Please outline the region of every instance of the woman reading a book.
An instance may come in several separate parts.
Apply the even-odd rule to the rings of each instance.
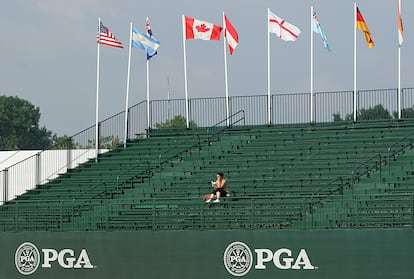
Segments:
[[[214,189],[210,196],[206,201],[207,203],[211,202],[214,197],[216,198],[213,202],[215,203],[220,202],[220,197],[224,197],[227,196],[228,191],[227,188],[227,182],[224,178],[224,174],[222,173],[217,173],[216,176],[217,177],[216,181],[211,181],[212,185],[214,188]]]

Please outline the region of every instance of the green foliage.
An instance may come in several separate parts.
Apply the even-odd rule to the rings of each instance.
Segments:
[[[117,135],[117,137],[112,136],[108,136],[106,137],[101,137],[100,140],[100,149],[112,149],[122,144],[122,142]],[[95,140],[88,140],[88,145],[85,147],[83,148],[87,148],[90,149],[95,148]]]
[[[79,148],[81,147],[77,144],[73,142],[72,138],[68,136],[65,134],[64,136],[60,137],[54,136],[53,139],[54,144],[53,145],[53,149],[74,149]]]
[[[341,118],[339,113],[335,114],[333,114],[334,122],[344,121],[343,120],[342,118]]]
[[[374,108],[365,109],[361,109],[358,114],[357,119],[360,120],[377,120],[392,119],[392,116],[391,116],[389,111],[386,109],[380,104],[373,107]]]
[[[40,149],[46,149],[52,146],[52,132],[43,127],[39,127],[40,113],[39,108],[32,105],[29,101],[21,99],[17,97],[5,96],[0,96],[0,150]]]
[[[173,119],[158,123],[155,124],[155,128],[159,129],[168,128],[176,129],[185,128],[187,127],[186,123],[186,119],[185,117],[181,115],[178,115],[173,118]],[[197,125],[194,121],[190,121],[190,123],[189,123],[191,128],[195,128],[198,126]]]
[[[393,118],[388,110],[384,108],[381,104],[380,104],[368,109],[362,109],[358,112],[357,119],[358,121],[371,120],[384,120],[391,119]],[[338,114],[333,114],[334,120],[334,122],[343,121],[344,121],[340,116],[339,112]],[[345,118],[345,121],[352,121],[353,119],[353,114],[347,114]]]
[[[414,118],[414,109],[412,108],[404,108],[406,109],[402,109],[402,117],[405,118]],[[394,112],[393,115],[395,119],[398,119],[398,112]]]

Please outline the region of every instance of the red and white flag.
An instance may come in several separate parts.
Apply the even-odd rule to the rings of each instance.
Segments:
[[[281,39],[285,41],[296,41],[298,37],[301,32],[299,28],[291,24],[280,18],[274,14],[269,10],[268,19],[269,17],[268,29],[270,33],[274,33]]]
[[[221,26],[196,19],[185,16],[185,21],[186,39],[190,39],[213,40],[220,40],[220,35],[223,28]]]
[[[226,37],[230,53],[230,55],[233,53],[239,41],[238,34],[236,30],[228,19],[226,15],[224,15],[225,22],[225,26],[224,35]]]

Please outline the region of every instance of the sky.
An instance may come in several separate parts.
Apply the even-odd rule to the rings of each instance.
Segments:
[[[168,93],[172,99],[184,99],[184,80],[182,15],[222,25],[222,12],[226,14],[239,35],[239,44],[232,56],[227,56],[228,68],[229,96],[267,95],[267,9],[288,22],[300,28],[302,32],[296,42],[284,42],[272,34],[270,43],[271,87],[272,94],[303,93],[310,91],[310,8],[313,4],[332,51],[328,52],[324,47],[318,35],[314,33],[314,92],[353,90],[354,24],[354,1],[348,0],[335,1],[329,0],[306,1],[302,0],[279,1],[261,0],[212,0],[208,1],[190,0],[163,1],[91,0],[14,0],[3,3],[0,15],[3,42],[0,46],[0,95],[16,96],[27,100],[40,109],[41,115],[40,124],[59,136],[75,134],[95,124],[97,50],[96,33],[99,18],[124,45],[123,49],[101,46],[100,57],[99,119],[102,120],[124,110],[125,106],[130,22],[143,31],[146,17],[150,19],[153,34],[161,43],[158,53],[150,62],[150,95],[153,100],[167,99]],[[360,0],[357,4],[371,32],[376,47],[368,49],[361,31],[357,31],[357,49],[358,89],[397,88],[398,66],[397,0]],[[187,40],[186,44],[187,56],[188,98],[215,97],[225,97],[224,62],[223,41]],[[404,27],[404,41],[401,51],[402,87],[412,87],[411,74],[413,70],[414,52],[414,1],[402,0],[402,16]],[[138,49],[132,49],[132,57],[129,105],[134,105],[146,99],[146,54]]]

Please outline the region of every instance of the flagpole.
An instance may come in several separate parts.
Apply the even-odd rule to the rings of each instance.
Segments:
[[[97,47],[97,67],[96,94],[96,111],[95,132],[95,159],[96,163],[98,161],[99,147],[99,84],[100,64],[100,44],[98,40]],[[98,21],[98,36],[100,36],[100,32],[99,30],[101,22],[101,18],[99,16]]]
[[[314,82],[313,78],[314,64],[313,66],[314,60],[313,62],[314,59],[313,54],[314,56],[313,45],[313,30],[312,26],[313,22],[312,23],[313,13],[313,6],[311,6],[311,14],[310,21],[311,19],[310,26],[311,30],[310,31],[311,38],[310,39],[310,55],[311,59],[310,63],[311,65],[310,74],[311,72],[310,81],[310,119],[311,123],[314,122],[314,86],[313,82]]]
[[[357,5],[355,1],[354,3],[354,95],[353,93],[354,101],[354,123],[357,119],[357,64],[356,66],[357,60],[357,55],[356,38],[357,18]]]
[[[398,118],[401,119],[402,117],[402,97],[401,80],[401,46],[399,46],[398,51]]]
[[[223,41],[224,59],[224,63],[225,83],[225,88],[226,108],[226,122],[228,127],[230,125],[229,114],[229,102],[228,83],[228,79],[227,60],[226,41],[226,35],[227,37],[226,31],[227,29],[225,21],[225,15],[223,11],[223,18],[224,36]]]
[[[128,135],[128,112],[129,98],[130,78],[131,58],[131,54],[132,36],[132,32],[133,24],[131,21],[130,26],[130,37],[129,44],[128,63],[127,83],[126,94],[125,111],[124,130],[124,149],[126,148]]]
[[[168,75],[167,77],[167,93],[168,109],[168,118],[166,119],[170,120],[171,118],[171,108],[170,97],[171,93],[170,80]]]
[[[267,90],[268,96],[267,100],[268,112],[268,124],[271,125],[271,97],[270,93],[271,89],[270,72],[270,35],[269,24],[270,20],[269,16],[270,10],[268,7],[268,12],[267,23],[268,27],[267,36],[268,41],[267,44],[268,51],[267,52],[267,73]]]
[[[151,127],[150,126],[150,86],[149,69],[149,60],[148,58],[146,63],[147,77],[147,84],[146,88],[147,98],[147,123],[148,131],[149,131]]]
[[[185,99],[186,119],[186,124],[187,130],[189,127],[189,106],[188,93],[187,74],[187,70],[186,51],[186,43],[185,45],[186,35],[185,17],[186,16],[182,15],[183,35],[183,47],[184,67],[184,81]]]
[[[401,43],[399,38],[398,57],[398,119],[401,119],[402,117],[402,99],[401,80]],[[399,0],[398,3],[398,17],[400,17],[401,9],[401,0]],[[400,33],[400,29],[399,32],[397,33]],[[397,23],[400,24],[400,23],[401,22]],[[400,34],[397,35],[400,36]]]

